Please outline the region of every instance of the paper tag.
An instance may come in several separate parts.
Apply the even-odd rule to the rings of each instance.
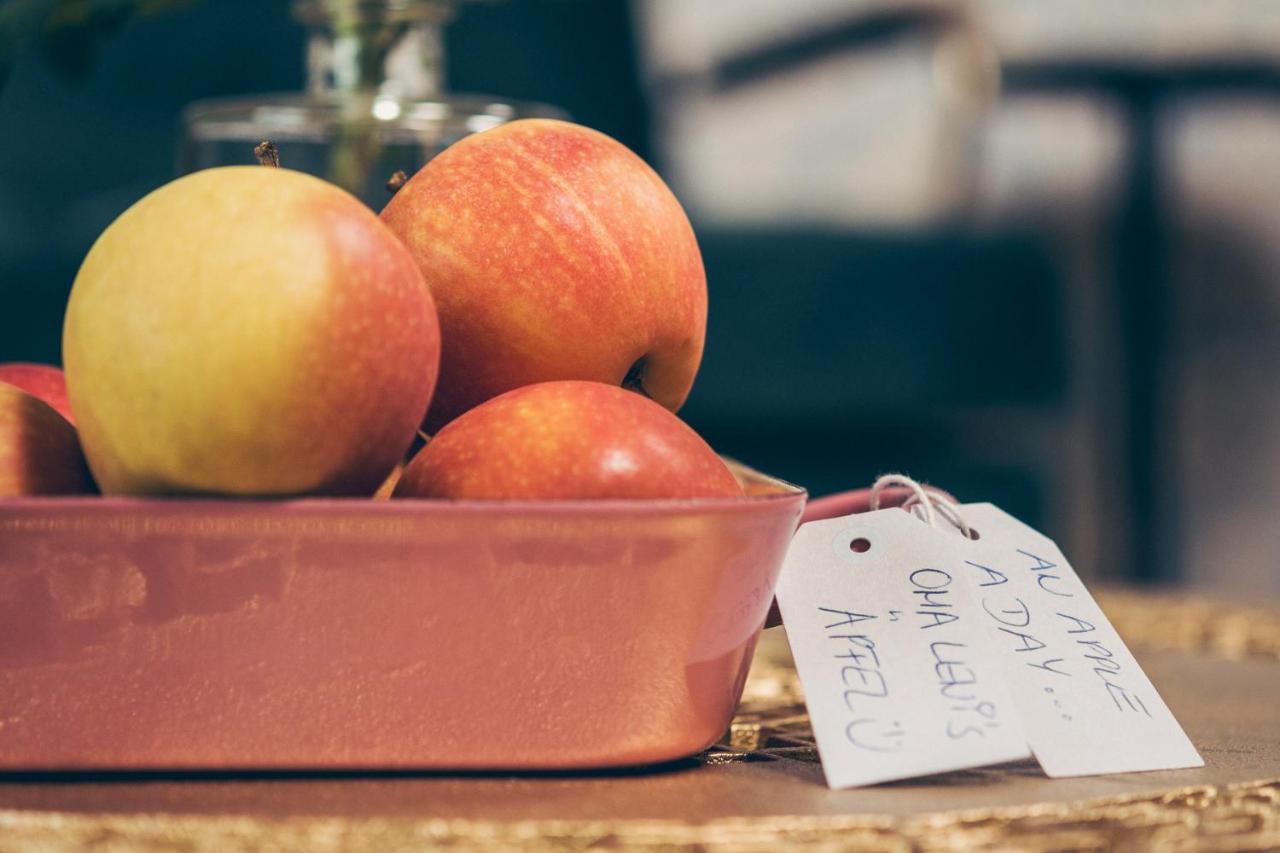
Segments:
[[[944,535],[955,543],[953,551],[998,648],[1009,688],[1033,752],[1048,776],[1056,777],[1203,766],[1203,760],[1073,569],[1052,541],[989,503],[960,506],[960,512],[979,538],[971,542],[951,529],[931,528],[914,519],[919,537],[931,539]]]
[[[1025,758],[1031,755],[1001,676],[1000,659],[983,627],[986,620],[956,566],[954,541],[967,544],[952,531],[933,530],[899,508],[804,524],[795,536],[781,573],[777,597],[805,695],[826,778],[832,788],[871,784]]]

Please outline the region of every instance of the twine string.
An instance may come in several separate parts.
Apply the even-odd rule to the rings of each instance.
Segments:
[[[889,473],[879,477],[872,486],[870,492],[869,508],[874,511],[880,508],[882,494],[887,488],[900,487],[909,489],[912,493],[902,505],[903,508],[922,520],[931,527],[937,527],[937,519],[939,515],[967,538],[973,539],[973,531],[961,513],[958,504],[937,490],[923,485],[909,476],[899,473]]]

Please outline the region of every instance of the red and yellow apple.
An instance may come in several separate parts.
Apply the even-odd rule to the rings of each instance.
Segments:
[[[514,388],[543,381],[577,379],[633,387],[675,412],[689,393],[702,356],[707,308],[705,275],[695,236],[680,204],[657,174],[630,150],[604,134],[568,122],[532,119],[512,122],[463,139],[429,162],[398,191],[382,213],[382,219],[408,245],[436,299],[443,339],[440,382],[426,423],[429,433],[487,399]]]
[[[662,406],[642,396],[616,386],[584,381],[557,381],[526,386],[505,393],[466,412],[443,428],[409,463],[396,486],[394,496],[459,499],[523,499],[678,498],[741,496],[742,490],[727,466],[695,431]]]
[[[239,495],[372,494],[408,449],[428,405],[438,370],[439,330],[431,296],[409,252],[383,223],[355,198],[322,180],[289,170],[263,167],[228,167],[199,172],[163,186],[127,210],[98,238],[79,271],[68,304],[63,341],[68,390],[90,467],[105,493]]]
[[[68,402],[65,375],[60,368],[46,364],[16,362],[0,364],[0,382],[4,382],[26,391],[49,405],[74,425],[75,421]]]
[[[77,494],[92,492],[92,485],[74,426],[57,411],[35,396],[7,382],[0,382],[0,497]]]

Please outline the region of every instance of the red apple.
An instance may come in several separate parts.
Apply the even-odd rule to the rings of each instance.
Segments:
[[[513,388],[542,381],[576,379],[631,386],[675,412],[689,394],[703,352],[707,307],[705,275],[695,236],[680,204],[656,173],[627,148],[604,134],[562,121],[533,119],[512,122],[463,139],[429,162],[390,200],[381,217],[411,250],[437,302],[443,341],[440,380],[426,424],[429,433],[480,402]]]
[[[282,168],[228,167],[197,172],[158,189],[129,208],[99,237],[79,271],[68,303],[63,340],[68,387],[85,453],[104,493],[281,496],[301,494],[372,495],[409,448],[427,408],[438,369],[439,329],[431,296],[409,252],[382,222],[355,197],[320,179]]]
[[[16,362],[0,364],[0,380],[30,393],[56,410],[74,425],[75,421],[69,406],[65,377],[61,369],[52,365]]]
[[[393,496],[462,499],[522,499],[677,498],[736,496],[743,494],[733,474],[701,437],[672,413],[647,398],[615,386],[583,381],[561,381],[531,385],[507,392],[468,411],[443,428],[405,468]]]
[[[75,429],[64,417],[40,399],[15,386],[0,381],[0,497],[89,493],[92,485]]]

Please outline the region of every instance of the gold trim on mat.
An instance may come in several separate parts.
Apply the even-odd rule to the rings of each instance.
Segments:
[[[1189,596],[1174,597],[1113,590],[1098,595],[1099,602],[1118,630],[1128,643],[1147,649],[1203,652],[1233,659],[1260,657],[1280,660],[1280,610],[1220,603]]]
[[[369,819],[268,820],[238,817],[106,816],[0,811],[0,847],[7,849],[123,849],[205,851],[291,850],[332,851],[390,851],[488,847],[526,850],[566,850],[632,848],[680,848],[776,851],[783,846],[838,850],[963,850],[990,849],[1039,851],[1149,848],[1187,850],[1264,850],[1280,848],[1280,779],[1218,787],[1196,786],[1150,795],[1118,797],[1073,804],[1045,804],[901,818],[873,815],[772,817],[745,819],[717,819],[699,825],[670,821],[502,821]]]

